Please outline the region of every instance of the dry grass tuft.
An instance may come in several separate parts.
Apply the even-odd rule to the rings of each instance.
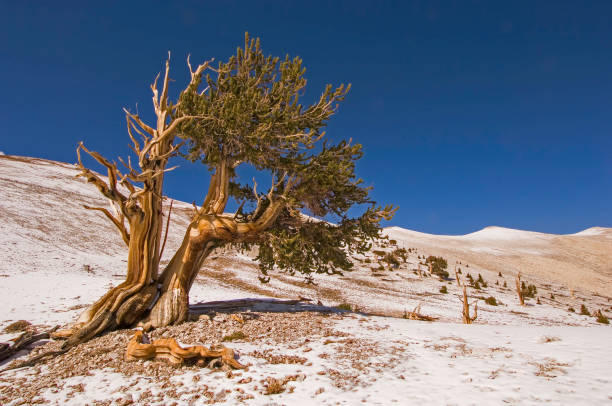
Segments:
[[[352,311],[352,305],[348,303],[342,303],[335,307],[337,308],[337,309],[345,311]]]
[[[25,331],[31,326],[31,325],[32,324],[25,320],[19,320],[7,326],[3,331],[6,333],[13,333]]]
[[[265,382],[264,385],[264,394],[267,395],[279,394],[284,392],[285,390],[285,382],[282,380],[270,377],[268,377]]]
[[[224,336],[222,340],[224,342],[238,340],[242,340],[247,338],[247,335],[245,334],[241,331],[236,331],[232,333],[232,334]]]
[[[555,378],[561,373],[565,374],[566,372],[564,368],[570,365],[567,363],[562,363],[555,360],[556,359],[548,358],[543,363],[539,363],[535,362],[537,369],[535,373],[536,376],[540,376],[548,378]]]

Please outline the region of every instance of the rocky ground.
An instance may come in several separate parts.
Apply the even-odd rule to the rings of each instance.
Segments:
[[[491,227],[465,236],[435,236],[389,227],[390,240],[366,256],[355,258],[355,270],[342,276],[315,276],[314,280],[275,272],[270,283],[261,285],[251,252],[217,251],[203,267],[191,292],[193,321],[152,332],[152,338],[174,338],[184,345],[227,346],[237,350],[248,371],[212,370],[191,365],[175,367],[156,361],[125,362],[125,347],[133,332],[126,330],[112,332],[32,367],[15,369],[0,374],[0,404],[148,404],[152,405],[221,403],[226,404],[404,404],[421,402],[427,404],[606,404],[611,402],[612,327],[598,322],[595,311],[612,317],[612,299],[608,293],[612,282],[612,229],[593,228],[567,237]],[[0,249],[5,255],[0,263],[0,342],[14,342],[23,328],[44,331],[56,325],[66,326],[110,287],[123,281],[126,254],[120,238],[101,216],[83,209],[80,204],[105,205],[96,192],[74,178],[73,165],[29,158],[1,156],[0,161]],[[179,243],[191,209],[189,204],[175,202],[165,259]],[[462,284],[468,285],[469,303],[478,303],[478,317],[472,325],[461,325],[461,288],[455,280],[455,268]],[[60,343],[43,339],[0,364],[0,369],[40,353],[59,347]],[[448,262],[449,279],[433,276],[422,262],[429,255],[443,256]],[[535,286],[537,291],[520,306],[514,285],[519,270],[526,284]],[[411,249],[405,260],[393,267],[381,260],[382,256],[399,248]],[[434,323],[401,318],[420,304],[420,313],[435,319]],[[253,300],[255,305],[238,308],[233,300]],[[9,331],[3,330],[20,320],[29,321]],[[205,306],[197,302],[219,301],[224,302]],[[275,299],[292,299],[292,305]]]

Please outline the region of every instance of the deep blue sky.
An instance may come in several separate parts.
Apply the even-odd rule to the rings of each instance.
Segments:
[[[34,156],[74,163],[76,145],[80,140],[111,158],[128,153],[122,106],[137,107],[144,117],[152,112],[149,86],[170,49],[176,89],[186,81],[185,57],[190,52],[194,63],[213,57],[224,60],[242,43],[244,31],[260,37],[265,53],[298,55],[303,58],[309,82],[306,98],[316,97],[326,83],[350,82],[354,87],[327,130],[335,139],[351,137],[364,145],[365,155],[358,167],[359,175],[374,187],[374,198],[401,206],[392,224],[430,233],[463,234],[491,225],[558,233],[571,233],[593,226],[612,226],[612,2],[546,1],[341,2],[287,1],[115,2],[48,2],[2,1],[0,5],[0,150],[8,154]],[[166,193],[181,200],[200,202],[207,187],[207,171],[185,165],[168,179]]]

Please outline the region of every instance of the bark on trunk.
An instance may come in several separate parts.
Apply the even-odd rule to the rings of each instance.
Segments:
[[[89,151],[81,142],[77,149],[79,175],[96,186],[103,196],[107,198],[118,211],[114,214],[102,207],[84,207],[102,212],[119,230],[128,247],[128,259],[126,281],[110,290],[81,315],[72,328],[56,333],[56,337],[68,338],[63,349],[88,340],[106,330],[130,326],[143,318],[158,299],[160,292],[158,275],[162,229],[162,202],[164,173],[174,168],[166,169],[169,158],[177,154],[180,145],[174,145],[174,140],[181,123],[193,120],[196,116],[184,115],[173,117],[176,106],[168,102],[168,90],[170,63],[167,59],[161,94],[157,87],[158,75],[151,87],[155,112],[157,119],[155,128],[144,123],[139,116],[125,109],[127,130],[133,144],[131,148],[138,157],[138,169],[133,168],[130,158],[126,162],[120,159],[125,169],[119,170],[116,163],[109,161],[94,151]],[[177,315],[172,319],[185,319],[188,303],[187,296],[191,282],[185,283],[183,274],[189,274],[188,278],[196,277],[181,269],[196,269],[195,262],[190,268],[187,264],[179,266],[175,260],[160,285],[167,290],[162,291],[163,302],[168,303],[172,314]],[[107,169],[108,173],[106,180],[84,166],[81,160],[81,149]],[[192,80],[182,93],[194,91],[200,82],[202,72],[208,68],[209,62],[204,62],[194,71],[188,63]],[[227,201],[227,192],[220,201],[223,206]],[[166,293],[176,296],[168,301]],[[129,230],[125,227],[124,220],[129,222]],[[228,177],[226,168],[223,176]]]
[[[160,290],[160,296],[143,325],[146,329],[159,327],[182,322],[187,320],[189,307],[189,292],[203,262],[218,245],[219,241],[219,230],[215,230],[212,222],[200,219],[192,222],[187,231],[180,246],[159,278]]]
[[[63,346],[67,348],[90,339],[106,330],[130,326],[141,319],[154,302],[158,293],[157,280],[157,272],[159,264],[159,247],[161,231],[161,199],[148,192],[142,199],[142,209],[130,219],[130,227],[131,233],[129,243],[126,281],[111,289],[81,315],[71,329],[58,332],[54,336],[69,338]]]

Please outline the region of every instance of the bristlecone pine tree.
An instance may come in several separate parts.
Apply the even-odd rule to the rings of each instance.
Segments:
[[[149,125],[137,115],[125,109],[128,134],[137,160],[121,160],[122,168],[81,144],[77,148],[79,174],[111,201],[113,209],[87,207],[101,212],[115,225],[128,248],[127,276],[124,282],[110,290],[82,314],[70,329],[56,335],[68,338],[63,348],[68,348],[108,330],[139,324],[147,329],[183,322],[188,317],[190,289],[205,259],[218,247],[257,248],[261,279],[265,282],[269,271],[276,267],[287,272],[336,274],[351,268],[350,254],[366,252],[380,235],[380,219],[390,219],[396,209],[391,206],[379,207],[368,197],[369,191],[355,175],[355,163],[362,155],[361,145],[343,141],[334,144],[326,140],[323,129],[351,87],[328,85],[315,103],[306,107],[299,103],[306,84],[301,59],[287,57],[283,60],[263,54],[258,39],[252,40],[246,33],[244,48],[238,48],[236,54],[213,67],[210,60],[193,69],[187,58],[191,79],[174,103],[169,100],[169,59],[166,64],[160,91],[157,86],[159,75],[151,86],[156,123]],[[205,165],[211,174],[208,192],[201,207],[196,208],[181,245],[163,271],[159,269],[162,226],[163,182],[169,159],[179,154]],[[236,170],[239,166],[249,167],[272,178],[267,192],[259,193],[257,182],[242,183]],[[107,169],[108,181],[82,165],[82,150]],[[355,219],[346,213],[353,205],[368,205],[363,214]],[[224,212],[231,197],[240,205],[231,215]],[[302,216],[302,211],[308,211],[312,217]],[[181,151],[181,140],[187,144]]]

